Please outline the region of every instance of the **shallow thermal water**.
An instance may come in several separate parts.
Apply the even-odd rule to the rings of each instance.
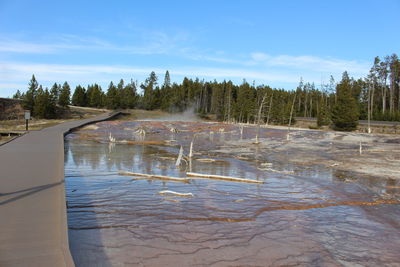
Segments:
[[[400,266],[400,206],[397,195],[384,200],[373,187],[358,183],[347,183],[343,181],[343,173],[337,174],[331,169],[318,166],[297,166],[288,164],[265,151],[257,161],[251,161],[232,155],[212,153],[224,146],[225,142],[239,138],[239,130],[227,125],[207,123],[151,122],[100,122],[92,128],[83,129],[67,136],[65,143],[65,175],[70,246],[73,257],[77,266],[213,266],[280,266],[295,265],[320,266]],[[117,174],[121,170],[142,173],[184,177],[189,168],[193,172],[240,177],[264,181],[263,185],[204,179],[195,179],[187,183],[141,179]],[[195,131],[194,159],[179,168],[174,167],[181,144],[187,153]],[[158,193],[163,190],[170,190],[182,193],[193,193],[192,197],[165,196]],[[282,133],[277,130],[261,130],[272,138],[278,138]],[[265,162],[273,163],[273,169],[282,172],[271,172]],[[198,158],[213,158],[216,162],[202,162]],[[118,142],[109,143],[109,132]],[[145,136],[135,132],[140,129],[147,131]]]

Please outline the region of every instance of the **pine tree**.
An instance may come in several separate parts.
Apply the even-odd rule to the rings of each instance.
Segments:
[[[243,80],[243,83],[239,86],[237,99],[238,99],[235,106],[235,117],[238,121],[243,122],[250,122],[250,120],[255,118],[256,111],[255,96],[255,88],[249,85],[246,80]]]
[[[319,127],[332,124],[331,123],[331,115],[330,113],[327,105],[326,102],[323,97],[322,97],[319,103],[319,110],[317,116],[317,124]]]
[[[36,91],[38,88],[38,83],[34,75],[32,75],[32,77],[29,83],[29,86],[27,91],[23,99],[23,105],[24,109],[29,110],[33,113],[34,103],[35,105],[35,100],[37,92]]]
[[[65,81],[61,89],[61,91],[59,97],[58,104],[63,107],[67,107],[70,103],[70,95],[71,93],[69,84],[66,82]]]
[[[36,93],[35,103],[34,106],[33,111],[33,115],[38,118],[44,118],[45,112],[45,97],[44,92],[41,85],[40,85]]]
[[[168,69],[165,74],[164,81],[163,85],[162,85],[160,94],[161,96],[160,102],[161,100],[160,108],[165,111],[169,111],[171,106],[172,100],[172,94],[170,76]]]
[[[105,106],[104,97],[105,99],[104,93],[101,88],[102,87],[97,84],[93,84],[95,85],[89,85],[86,93],[87,97],[87,102],[88,106],[93,107],[97,107],[97,108]]]
[[[211,112],[215,114],[217,119],[217,120],[222,121],[224,120],[224,110],[225,104],[224,106],[225,97],[224,99],[226,80],[225,82],[221,84],[215,81],[212,85],[213,91],[212,89],[211,106]]]
[[[50,91],[51,98],[52,96],[52,100],[56,105],[58,102],[59,96],[61,89],[61,85],[60,85],[56,83],[55,82]]]
[[[50,119],[54,119],[56,116],[56,102],[54,102],[54,101],[51,94],[48,89],[47,87],[44,92],[45,104],[45,113],[44,117]]]
[[[169,71],[167,70],[165,74],[164,81],[164,82],[163,86],[166,87],[171,87],[171,83]]]
[[[118,83],[116,88],[117,90],[118,106],[117,108],[121,108],[124,109],[126,108],[124,98],[125,96],[123,95],[124,85],[125,83],[123,79],[121,79],[119,83]]]
[[[15,99],[21,99],[22,95],[20,91],[18,89],[17,91],[13,96],[12,98]]]
[[[124,87],[123,88],[121,92],[122,97],[121,100],[121,107],[124,108],[128,108],[132,109],[135,108],[137,99],[136,86],[132,79],[130,83],[129,83]]]
[[[51,119],[55,118],[55,104],[52,100],[51,94],[50,93],[48,89],[43,90],[42,86],[39,86],[39,88],[37,91],[34,108],[33,110],[34,116],[38,118]]]
[[[332,120],[336,130],[350,131],[354,130],[357,128],[359,116],[359,111],[358,104],[356,100],[352,94],[352,81],[349,77],[347,72],[344,72],[342,78],[341,82],[337,84],[336,89],[337,98],[337,102],[333,109],[332,116]]]
[[[72,97],[72,105],[79,106],[87,106],[87,98],[85,90],[85,88],[84,88],[79,85],[76,88]]]
[[[110,82],[107,93],[107,107],[110,109],[118,109],[120,106],[120,100],[117,87],[112,83],[114,82]]]
[[[154,105],[155,99],[153,93],[154,90],[157,84],[157,77],[154,71],[153,70],[150,75],[145,81],[145,83],[141,85],[141,87],[143,90],[144,91],[143,96],[143,108],[147,109],[148,110],[154,109],[155,106]]]

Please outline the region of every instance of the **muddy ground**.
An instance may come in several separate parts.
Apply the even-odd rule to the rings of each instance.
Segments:
[[[386,135],[319,131],[296,129],[291,130],[289,140],[287,137],[287,130],[280,127],[270,127],[268,128],[277,132],[269,134],[267,129],[261,133],[258,145],[253,138],[246,139],[230,140],[226,142],[226,147],[217,151],[218,153],[239,154],[250,159],[264,158],[269,155],[273,155],[276,160],[285,161],[299,165],[321,165],[335,170],[348,171],[357,174],[379,177],[383,177],[396,179],[400,179],[400,137],[395,135]],[[248,136],[255,135],[255,127],[245,127],[245,131],[249,131]],[[256,152],[260,153],[258,156]]]

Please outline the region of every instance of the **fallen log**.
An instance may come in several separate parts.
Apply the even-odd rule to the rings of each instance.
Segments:
[[[179,193],[174,191],[168,190],[165,190],[157,192],[161,195],[172,196],[189,197],[193,197],[193,194],[191,193]]]
[[[124,143],[131,144],[164,144],[167,142],[163,141],[124,141]]]
[[[215,162],[218,160],[207,158],[199,158],[194,160],[197,160],[195,161],[206,162]]]
[[[187,172],[187,176],[190,177],[208,178],[209,179],[222,180],[227,181],[240,182],[251,183],[262,184],[265,182],[261,181],[250,179],[241,178],[226,176],[213,175],[196,173],[192,172]]]
[[[167,176],[150,174],[137,173],[125,171],[119,171],[118,174],[120,175],[129,176],[144,177],[148,179],[164,180],[168,181],[183,182],[188,183],[189,181],[189,179],[188,178],[184,178]]]
[[[266,168],[264,169],[261,170],[272,172],[275,173],[290,174],[292,174],[295,172],[293,171],[283,171],[277,170],[270,168]]]
[[[195,161],[197,161],[205,163],[220,163],[218,164],[223,163],[227,164],[229,163],[224,160],[219,159],[205,158],[196,158]]]

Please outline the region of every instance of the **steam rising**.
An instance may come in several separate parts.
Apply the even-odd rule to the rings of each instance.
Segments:
[[[193,122],[197,122],[202,121],[202,119],[198,117],[195,111],[195,108],[193,107],[189,107],[189,108],[184,111],[185,112],[170,114],[159,118],[155,118],[145,119],[147,121],[174,121]]]

